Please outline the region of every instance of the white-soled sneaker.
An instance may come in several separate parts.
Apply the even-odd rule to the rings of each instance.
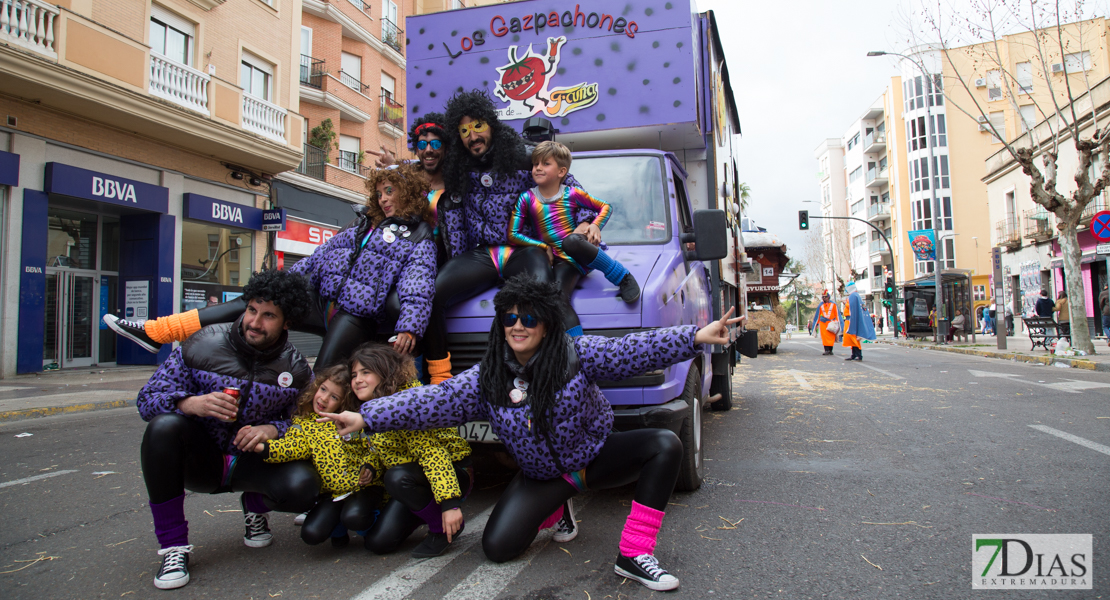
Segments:
[[[113,331],[139,345],[144,349],[151,353],[158,353],[163,344],[154,341],[147,334],[142,321],[137,321],[122,319],[110,314],[104,314],[103,319],[104,323]]]
[[[273,540],[273,536],[268,526],[268,518],[267,514],[251,512],[246,509],[243,495],[240,495],[240,501],[244,517],[245,529],[244,538],[244,542],[247,547],[258,548],[269,546]]]
[[[162,564],[154,579],[155,588],[166,590],[179,588],[189,584],[190,576],[188,569],[189,555],[193,548],[193,544],[183,546],[175,546],[158,550],[158,555],[162,556]]]
[[[295,517],[293,522],[294,526],[302,526],[307,516],[308,512],[304,512],[299,514]]]
[[[631,558],[622,555],[618,556],[615,566],[615,573],[623,577],[637,581],[652,590],[661,591],[673,590],[679,587],[679,582],[678,578],[670,574],[658,564],[658,560],[652,555],[646,554]]]
[[[576,522],[572,499],[568,499],[564,506],[563,517],[555,524],[555,532],[552,539],[556,542],[561,543],[568,542],[576,538],[578,531],[578,527]]]

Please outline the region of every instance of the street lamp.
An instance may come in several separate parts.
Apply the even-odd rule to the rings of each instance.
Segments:
[[[888,55],[898,56],[912,63],[922,72],[925,82],[926,133],[926,145],[928,152],[929,167],[934,172],[930,174],[929,186],[933,208],[932,220],[935,243],[934,273],[935,278],[937,317],[935,321],[934,339],[935,343],[942,343],[941,331],[944,312],[940,249],[941,245],[940,229],[941,209],[936,193],[936,185],[939,181],[939,173],[935,173],[938,166],[935,162],[932,139],[934,127],[933,118],[931,111],[934,89],[934,83],[933,76],[927,71],[922,63],[901,53],[884,51],[869,51],[866,56],[873,57]]]

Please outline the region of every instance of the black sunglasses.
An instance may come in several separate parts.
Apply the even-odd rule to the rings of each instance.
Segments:
[[[437,139],[432,140],[421,140],[417,142],[417,150],[424,150],[430,145],[433,150],[439,150],[442,146],[442,141]]]
[[[525,328],[532,329],[536,327],[539,323],[538,318],[530,314],[520,315],[508,313],[502,316],[501,321],[503,326],[507,328],[514,327],[518,320],[519,319],[521,323]]]

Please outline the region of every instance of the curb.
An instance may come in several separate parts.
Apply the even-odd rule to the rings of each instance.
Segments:
[[[1045,365],[1062,364],[1068,367],[1093,371],[1110,372],[1110,363],[1103,363],[1081,358],[1075,358],[1057,357],[1053,355],[1036,356],[1010,352],[982,350],[977,349],[898,342],[890,340],[882,340],[875,343],[879,343],[904,347],[954,353]]]
[[[0,412],[0,423],[52,416],[70,413],[84,412],[129,407],[135,405],[133,400],[117,400],[55,407],[44,407]]]

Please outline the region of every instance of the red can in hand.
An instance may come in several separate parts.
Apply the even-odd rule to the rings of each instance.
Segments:
[[[236,387],[227,387],[222,390],[222,392],[234,398],[237,408],[240,397],[240,389]],[[237,416],[231,418],[230,421],[233,422],[237,420]]]

